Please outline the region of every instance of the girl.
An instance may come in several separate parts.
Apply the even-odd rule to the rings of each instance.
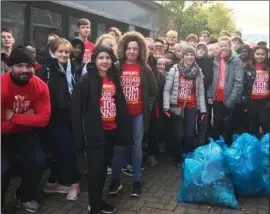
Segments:
[[[269,70],[268,49],[265,47],[256,46],[253,50],[251,57],[252,64],[255,68],[256,72],[256,76],[252,85],[252,88],[250,88],[250,98],[248,106],[249,121],[251,134],[259,136],[259,127],[261,127],[264,135],[269,131],[268,120],[269,112],[268,108],[269,98]]]
[[[76,142],[81,143],[82,139],[84,144],[87,161],[88,177],[88,195],[90,214],[105,213],[114,213],[116,209],[102,200],[102,193],[106,177],[108,161],[107,155],[111,153],[109,145],[128,146],[133,144],[131,124],[129,118],[125,98],[120,85],[120,77],[113,63],[115,56],[113,51],[110,47],[102,45],[97,45],[92,54],[92,62],[87,64],[87,73],[83,76],[81,80],[77,85],[72,96],[72,117],[74,138]]]
[[[196,126],[197,110],[200,110],[201,114],[201,120],[204,120],[206,112],[205,96],[204,91],[203,75],[201,69],[197,65],[195,61],[195,49],[191,46],[186,46],[183,52],[183,60],[178,64],[173,66],[167,74],[166,79],[163,96],[163,108],[167,117],[171,118],[174,133],[177,140],[171,147],[172,155],[174,163],[178,163],[181,158],[181,148],[184,153],[192,152],[194,148],[192,145],[195,136]]]
[[[117,44],[114,38],[111,34],[104,34],[102,35],[96,40],[96,44],[95,45],[103,44],[104,45],[108,46],[112,48],[114,52],[115,57],[116,55]]]
[[[79,175],[76,160],[76,152],[71,129],[70,99],[75,82],[73,74],[73,67],[69,58],[72,50],[72,46],[70,42],[63,38],[59,38],[52,41],[49,46],[52,57],[47,65],[42,68],[35,74],[47,83],[50,91],[51,103],[51,118],[48,126],[44,132],[44,136],[48,136],[48,142],[51,142],[52,157],[55,161],[52,166],[51,173],[44,189],[44,193],[67,193],[67,200],[76,200],[79,193],[80,193],[79,180]]]

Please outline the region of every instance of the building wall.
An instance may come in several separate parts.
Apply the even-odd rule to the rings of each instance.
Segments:
[[[107,31],[109,27],[114,26],[119,28],[123,32],[133,29],[138,30],[146,36],[150,36],[150,31],[154,31],[156,26],[155,21],[155,10],[149,6],[142,4],[127,1],[100,1],[59,1],[55,2],[35,1],[5,2],[1,1],[1,24],[2,28],[10,28],[14,33],[16,44],[22,44],[31,40],[32,40],[39,46],[46,46],[47,35],[54,31],[59,31],[65,38],[75,38],[77,29],[76,25],[79,18],[88,18],[91,22],[91,41],[95,42],[96,38]]]

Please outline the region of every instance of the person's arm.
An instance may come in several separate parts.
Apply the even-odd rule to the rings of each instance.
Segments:
[[[165,83],[163,94],[163,107],[164,111],[168,111],[170,108],[170,98],[173,85],[174,81],[174,78],[176,70],[175,68],[171,68],[169,72],[167,73]]]
[[[244,71],[240,59],[236,59],[236,60],[234,63],[234,71],[232,72],[235,72],[234,84],[232,92],[228,98],[228,99],[225,104],[226,104],[226,107],[231,108],[233,108],[238,99],[240,98],[243,90],[243,85]]]
[[[81,146],[84,141],[83,125],[82,116],[84,96],[83,91],[84,91],[83,87],[86,83],[88,79],[88,74],[86,73],[79,81],[74,88],[71,98],[71,110],[72,126],[72,130],[74,142],[77,147],[81,148]]]
[[[38,99],[33,107],[35,114],[25,114],[15,113],[11,120],[13,124],[21,125],[31,127],[44,127],[49,123],[51,111],[50,100],[49,92],[48,87],[45,83],[43,86],[43,90],[42,90]]]
[[[153,72],[150,67],[146,66],[145,67],[145,74],[147,87],[148,89],[150,99],[151,98],[155,98],[157,97],[157,93],[158,89],[157,90],[157,85]]]

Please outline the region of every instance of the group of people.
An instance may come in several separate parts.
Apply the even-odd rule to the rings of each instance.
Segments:
[[[22,165],[21,171],[22,180],[15,197],[18,205],[31,212],[37,212],[40,208],[40,204],[36,198],[36,190],[44,170],[46,153],[52,155],[50,176],[44,187],[44,192],[66,194],[67,200],[77,200],[80,192],[79,182],[81,178],[77,165],[76,152],[78,147],[84,150],[88,183],[88,209],[90,214],[107,213],[114,213],[117,209],[102,199],[103,189],[107,174],[111,174],[111,182],[108,195],[117,195],[123,187],[120,181],[121,172],[133,177],[130,196],[139,198],[142,192],[143,150],[143,142],[147,143],[147,159],[152,166],[158,164],[156,157],[159,150],[159,142],[165,142],[166,151],[172,159],[174,164],[179,164],[187,153],[191,152],[197,147],[207,143],[210,136],[217,140],[222,135],[229,146],[232,142],[233,132],[249,132],[258,136],[269,131],[268,123],[269,111],[269,67],[268,50],[264,42],[254,47],[244,44],[238,31],[231,35],[227,31],[222,31],[219,39],[212,38],[208,31],[202,31],[199,36],[190,33],[185,41],[180,40],[176,31],[170,30],[164,38],[150,39],[135,31],[127,32],[123,34],[116,27],[111,27],[106,34],[101,35],[93,45],[88,39],[91,32],[91,22],[84,18],[77,21],[79,37],[69,41],[56,33],[48,34],[47,49],[41,53],[33,42],[14,47],[15,39],[10,29],[2,29],[1,78],[2,101],[1,106],[1,131],[2,141],[1,160],[2,208],[5,202],[4,197],[9,185],[14,159],[19,159]]]

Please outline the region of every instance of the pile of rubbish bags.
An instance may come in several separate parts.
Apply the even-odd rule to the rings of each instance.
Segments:
[[[197,148],[194,152],[187,155],[182,166],[183,178],[183,184],[179,189],[177,198],[178,202],[182,201],[190,203],[217,205],[236,209],[240,208],[236,198],[236,196],[241,196],[245,197],[254,196],[270,196],[269,169],[269,133],[267,134],[260,140],[249,134],[245,133],[240,136],[235,135],[233,144],[229,147],[225,144],[223,137],[216,141],[211,138],[209,144]]]

